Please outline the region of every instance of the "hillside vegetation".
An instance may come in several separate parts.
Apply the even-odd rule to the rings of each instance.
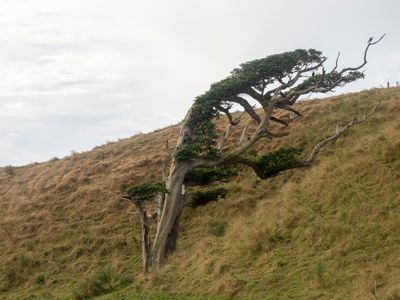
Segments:
[[[159,180],[165,139],[174,144],[180,126],[173,126],[98,147],[91,151],[28,166],[0,168],[0,299],[83,299],[100,295],[101,299],[380,299],[393,300],[400,298],[400,89],[377,89],[325,99],[302,102],[296,106],[305,115],[290,125],[290,134],[282,139],[259,143],[256,150],[261,154],[280,147],[304,147],[306,153],[323,138],[333,134],[337,124],[344,125],[357,115],[361,116],[381,99],[383,104],[366,123],[356,126],[334,144],[325,147],[312,167],[287,171],[271,179],[261,181],[249,170],[244,167],[232,181],[220,184],[229,191],[226,198],[195,209],[187,208],[184,213],[177,250],[162,270],[147,276],[141,275],[141,257],[140,228],[134,206],[119,196],[120,184]],[[217,126],[224,128],[225,124],[222,118]],[[234,132],[233,137],[237,139],[240,132]]]

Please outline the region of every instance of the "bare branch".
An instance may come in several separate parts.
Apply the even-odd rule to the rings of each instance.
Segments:
[[[232,100],[232,101],[242,106],[246,112],[250,115],[253,120],[258,124],[261,122],[261,118],[260,117],[255,111],[248,101],[243,98],[239,96]]]
[[[247,89],[243,91],[243,93],[248,95],[254,99],[258,101],[262,101],[263,99],[262,94],[260,94],[252,88],[251,87],[247,88]]]
[[[225,131],[222,133],[220,142],[218,146],[218,150],[221,151],[222,151],[224,144],[229,137],[230,133],[230,132],[232,125],[228,125]]]
[[[255,132],[248,140],[241,144],[236,148],[222,156],[219,160],[206,162],[202,160],[200,160],[193,164],[194,167],[197,164],[205,166],[213,166],[222,164],[227,162],[242,154],[248,149],[253,146],[256,142],[262,138],[272,138],[273,136],[268,130],[272,113],[279,99],[278,97],[273,97],[265,111],[266,114],[260,123]]]
[[[247,126],[244,126],[241,133],[239,141],[239,145],[243,144],[244,143],[246,138],[246,134]]]
[[[239,120],[234,120],[229,110],[229,108],[224,108],[221,106],[219,106],[216,108],[226,114],[227,117],[229,122],[231,125],[235,126],[240,122],[240,118]]]
[[[352,127],[355,125],[360,124],[368,120],[376,110],[378,106],[382,105],[381,104],[381,100],[378,104],[373,107],[371,111],[367,113],[363,119],[359,120],[355,118],[352,119],[352,121],[342,128],[340,128],[337,126],[336,130],[336,134],[324,140],[315,146],[312,151],[310,155],[303,163],[304,165],[308,165],[312,163],[315,159],[322,148],[328,144],[333,142],[337,140],[342,134],[346,132]]]
[[[271,120],[280,124],[285,125],[283,126],[288,126],[289,122],[287,119],[282,119],[272,116],[271,115]]]
[[[298,111],[287,105],[282,104],[278,104],[277,106],[278,108],[286,110],[295,114],[298,116],[302,116],[302,114]]]
[[[239,123],[242,117],[246,112],[247,111],[242,111],[235,120],[235,122]]]
[[[162,159],[162,168],[161,166],[162,176],[163,182],[166,182],[167,178],[168,180],[167,164],[166,160],[164,159]]]
[[[172,158],[173,156],[173,151],[171,148],[170,150],[169,141],[167,138],[165,141],[165,145],[166,151],[169,157]]]
[[[343,69],[337,73],[339,79],[327,86],[323,86],[323,80],[302,90],[295,90],[289,93],[286,98],[290,98],[294,96],[298,96],[306,94],[313,92],[317,92],[325,93],[331,91],[343,82],[343,78],[341,77],[344,73],[353,71],[357,71],[364,67],[367,63],[367,56],[370,46],[374,45],[381,41],[385,35],[384,33],[377,41],[373,42],[373,40],[371,37],[364,51],[363,62],[362,64],[356,67],[348,67]],[[336,72],[337,66],[328,74],[331,75]],[[336,61],[338,62],[339,56],[338,56]],[[323,78],[326,76],[323,74]]]
[[[340,51],[339,51],[337,56],[334,68],[331,70],[331,73],[335,72],[338,66],[338,62],[340,57],[340,53],[341,55]]]
[[[238,118],[234,120],[233,116],[232,115],[229,110],[229,108],[225,108],[221,106],[218,106],[217,109],[224,113],[227,117],[229,122],[232,126],[236,126],[240,122],[240,118]]]
[[[373,38],[370,38],[364,52],[364,60],[362,64],[357,67],[350,67],[342,69],[339,73],[339,75],[341,75],[346,72],[351,71],[356,71],[360,69],[366,65],[367,63],[367,54],[370,46],[374,45],[378,43],[383,39],[386,34],[383,34],[377,41],[373,42]]]
[[[363,119],[359,120],[355,118],[347,125],[344,128],[338,129],[335,135],[326,139],[314,147],[314,148],[309,158],[304,161],[294,165],[285,170],[293,169],[298,168],[309,166],[315,159],[320,150],[329,143],[331,143],[338,139],[341,135],[347,131],[355,125],[360,124],[368,120],[376,110],[381,103],[380,101],[377,105],[372,108],[370,112],[367,113]],[[258,161],[247,157],[238,156],[227,163],[238,163],[246,165],[252,168],[257,175],[260,179],[265,179],[276,175],[280,173],[280,171],[273,175],[269,174],[265,174],[261,166],[259,165]],[[280,134],[285,136],[285,133]]]

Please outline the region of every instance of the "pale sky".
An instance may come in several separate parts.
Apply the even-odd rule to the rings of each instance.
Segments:
[[[298,48],[314,48],[320,50],[334,62],[337,52],[341,51],[341,66],[361,64],[363,50],[369,37],[387,34],[384,40],[369,51],[369,64],[365,67],[367,78],[337,90],[338,93],[361,90],[400,81],[400,0],[275,0],[148,0],[144,1],[128,0],[0,0],[0,165],[20,165],[67,155],[72,151],[85,151],[111,140],[128,137],[140,132],[148,132],[180,121],[196,96],[207,90],[210,84],[225,77],[242,62]]]

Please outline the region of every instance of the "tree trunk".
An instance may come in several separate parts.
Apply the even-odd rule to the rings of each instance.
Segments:
[[[176,241],[178,236],[179,220],[181,213],[184,207],[182,199],[182,189],[184,178],[189,169],[187,163],[173,162],[167,184],[167,188],[169,192],[166,196],[160,221],[157,227],[157,232],[154,241],[150,256],[150,261],[151,267],[158,269],[164,264],[167,256],[169,254],[175,249]]]
[[[143,266],[143,273],[147,273],[149,265],[150,245],[149,226],[148,221],[148,217],[146,211],[139,205],[141,204],[137,204],[137,205],[139,209],[139,215],[142,227],[142,246]]]
[[[179,214],[176,219],[174,223],[173,227],[168,237],[168,241],[167,250],[166,254],[167,256],[171,254],[175,251],[176,247],[177,237],[178,239],[179,230],[180,218],[181,214]]]
[[[157,228],[158,228],[161,218],[162,213],[164,206],[165,199],[165,195],[159,195],[156,200],[157,204]]]

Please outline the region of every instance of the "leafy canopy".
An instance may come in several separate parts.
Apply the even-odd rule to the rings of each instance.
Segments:
[[[216,188],[218,189],[213,189],[202,191],[196,191],[192,193],[191,194],[192,200],[190,204],[191,207],[194,208],[207,205],[207,204],[211,202],[216,201],[221,198],[225,198],[227,194],[227,190],[224,188]]]
[[[123,192],[125,198],[129,198],[133,201],[141,203],[142,202],[154,200],[157,195],[161,194],[163,195],[168,193],[168,190],[166,188],[165,183],[161,182],[153,182],[151,183],[142,183],[131,186],[123,185],[121,188],[122,194]]]
[[[303,148],[296,148],[290,147],[292,148],[283,148],[273,151],[272,151],[267,154],[260,157],[257,161],[258,166],[262,169],[265,177],[270,177],[275,175],[282,171],[290,169],[296,167],[300,162],[298,158],[301,153],[303,153]]]
[[[314,49],[298,49],[293,51],[268,56],[264,58],[250,61],[242,64],[231,72],[230,76],[211,85],[210,89],[196,98],[188,117],[187,124],[191,130],[191,134],[187,141],[184,142],[176,152],[175,157],[177,161],[188,161],[196,158],[200,158],[212,160],[218,158],[220,153],[216,146],[216,142],[217,136],[213,119],[219,117],[221,107],[225,109],[231,107],[238,95],[249,93],[250,89],[258,91],[262,94],[262,98],[257,100],[263,104],[267,104],[271,99],[271,95],[263,94],[267,86],[275,83],[288,76],[292,77],[307,66],[315,65],[323,63],[326,59],[321,52]],[[338,80],[342,83],[347,83],[363,77],[363,74],[359,72],[351,72],[346,75],[343,75],[337,72],[331,72],[325,75],[310,76],[297,86],[291,88],[291,90],[304,89],[314,84],[324,76],[323,83],[328,84],[336,82]]]
[[[213,182],[220,181],[226,181],[238,174],[238,172],[235,168],[229,167],[200,167],[192,170],[185,175],[184,183],[187,185],[197,185],[195,186],[207,185]]]

